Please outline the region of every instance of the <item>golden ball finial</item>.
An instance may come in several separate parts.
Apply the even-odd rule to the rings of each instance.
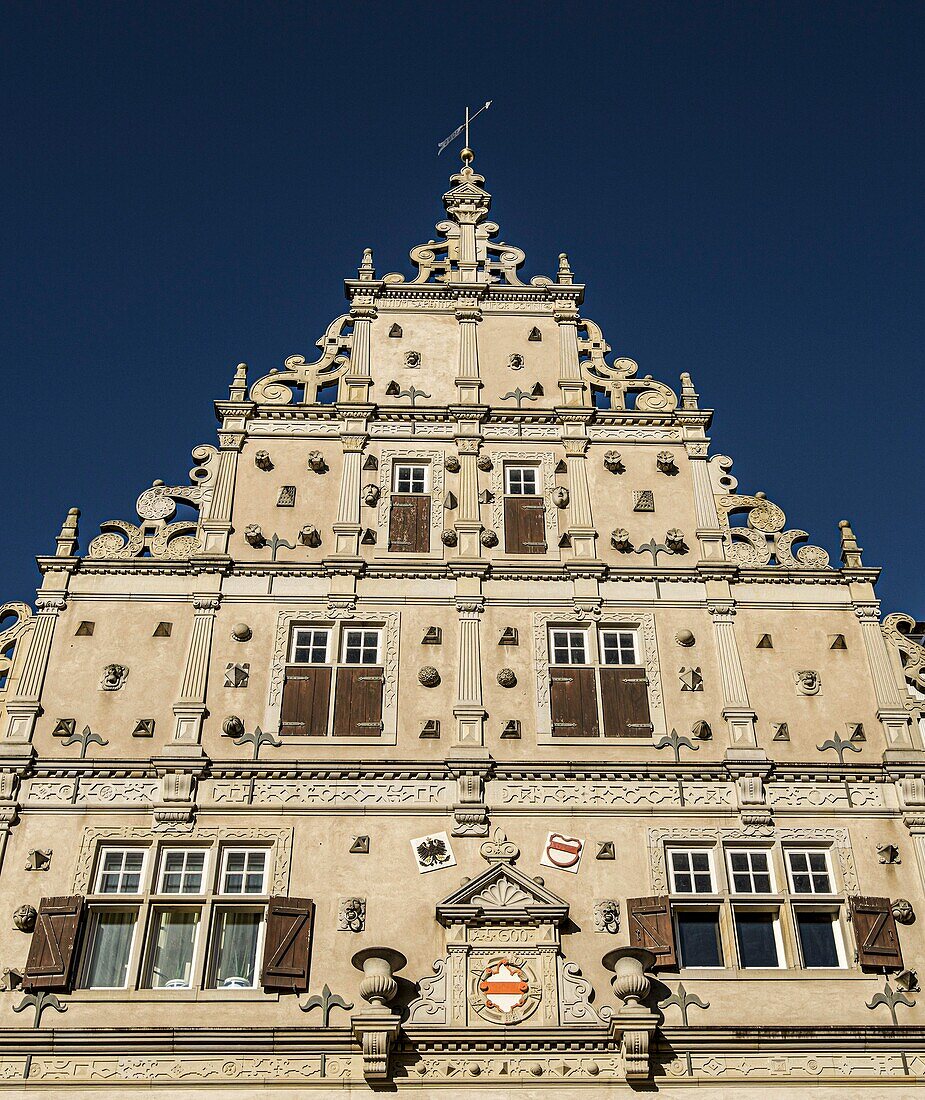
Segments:
[[[474,159],[474,153],[472,149],[468,147],[464,147],[461,151],[461,159],[463,163],[467,165],[471,164]]]

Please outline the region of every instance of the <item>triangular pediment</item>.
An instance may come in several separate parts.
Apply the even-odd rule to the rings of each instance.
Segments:
[[[496,922],[552,922],[559,925],[568,915],[568,903],[540,884],[509,864],[498,863],[489,867],[480,875],[465,883],[436,906],[437,918],[446,924]]]

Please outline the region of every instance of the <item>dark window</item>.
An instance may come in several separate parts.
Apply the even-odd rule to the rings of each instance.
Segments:
[[[807,968],[815,967],[824,968],[838,967],[840,963],[836,942],[835,915],[831,913],[817,912],[802,912],[796,909],[795,914],[803,964]]]
[[[680,911],[675,913],[677,945],[680,957],[680,965],[684,967],[721,967],[723,962],[719,928],[719,916],[717,911],[701,912]]]
[[[769,912],[757,912],[739,909],[735,914],[736,935],[738,945],[740,966],[744,968],[775,968],[779,966],[779,960],[775,929],[775,915]]]
[[[672,889],[676,893],[713,893],[713,882],[710,856],[707,850],[674,850],[670,852]]]

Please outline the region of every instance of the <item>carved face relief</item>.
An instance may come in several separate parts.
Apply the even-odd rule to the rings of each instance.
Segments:
[[[910,924],[915,920],[915,916],[912,904],[906,899],[900,898],[893,901],[891,905],[891,909],[894,919],[901,924]]]
[[[561,487],[557,487],[552,494],[552,501],[557,508],[565,508],[569,503],[569,498],[570,500],[568,489]]]
[[[380,490],[378,485],[370,483],[364,486],[362,490],[362,496],[364,503],[368,506],[373,506],[378,502],[380,495]]]
[[[129,671],[127,667],[116,664],[111,664],[105,667],[100,684],[101,690],[112,691],[119,690],[123,685],[128,675]]]
[[[821,679],[818,672],[811,670],[798,670],[793,673],[795,683],[798,693],[807,696],[817,695],[821,689]]]

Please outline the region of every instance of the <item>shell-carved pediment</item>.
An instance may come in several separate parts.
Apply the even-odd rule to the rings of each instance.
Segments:
[[[568,903],[534,880],[512,866],[497,863],[460,887],[436,906],[437,917],[445,924],[496,922],[501,921],[562,923],[568,915]]]

